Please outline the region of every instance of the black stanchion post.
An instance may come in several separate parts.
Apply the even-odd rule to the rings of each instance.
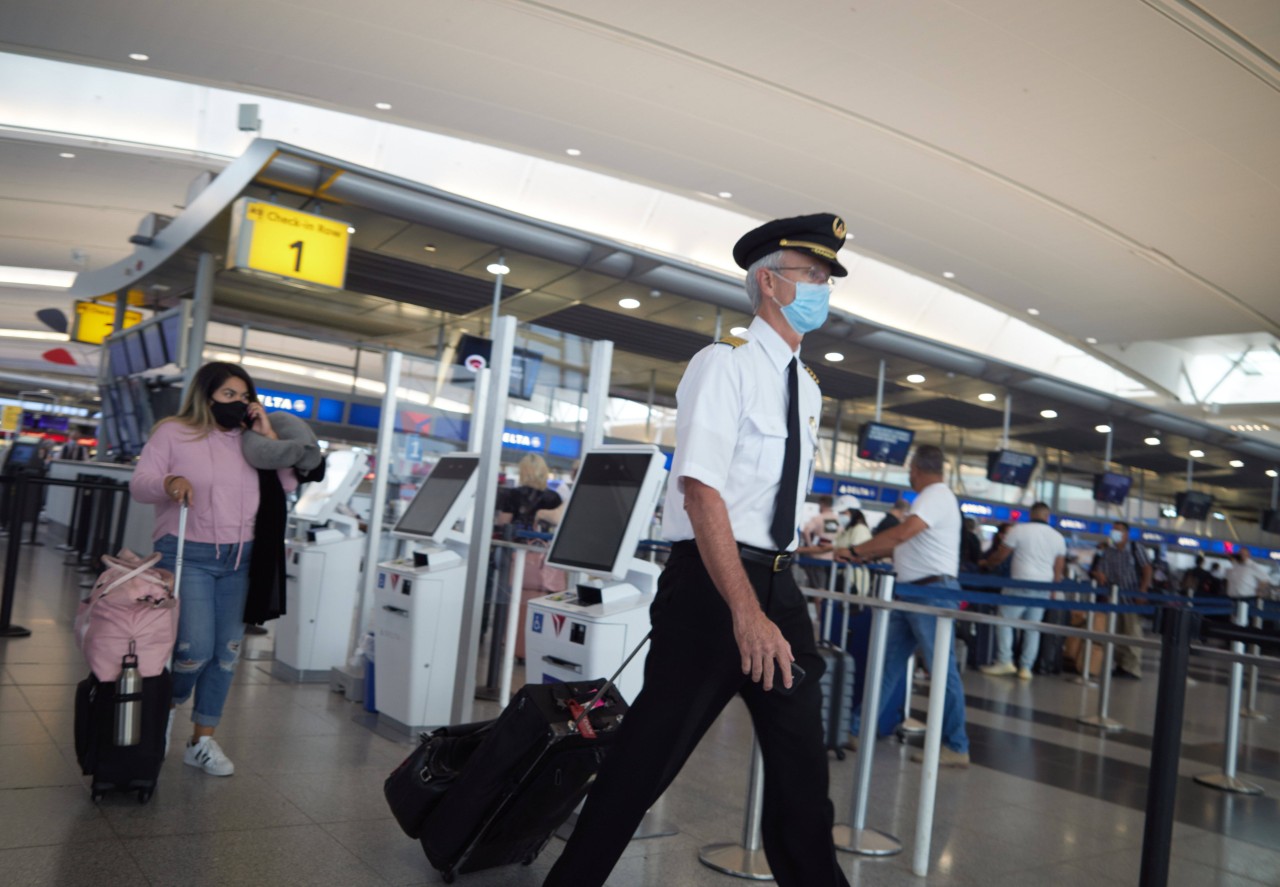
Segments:
[[[127,484],[121,482],[117,494],[120,500],[116,513],[116,526],[111,549],[111,553],[118,553],[123,547],[130,502],[130,497]]]
[[[1198,631],[1199,615],[1188,609],[1178,608],[1165,614],[1158,684],[1157,704],[1154,722],[1139,887],[1167,887],[1185,703],[1185,692],[1191,641]]]
[[[22,515],[24,510],[27,490],[25,477],[19,474],[14,476],[12,484],[11,509],[8,522],[9,533],[5,564],[2,596],[0,594],[0,637],[25,637],[31,634],[30,630],[11,622],[13,605],[16,588],[17,569],[21,546]]]

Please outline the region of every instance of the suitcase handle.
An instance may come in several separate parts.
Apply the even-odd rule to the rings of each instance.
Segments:
[[[584,720],[589,718],[591,712],[603,696],[613,685],[616,680],[638,653],[651,638],[652,629],[641,640],[607,681],[602,686],[585,707],[581,715],[577,716],[571,723],[572,729],[581,732],[581,725]]]

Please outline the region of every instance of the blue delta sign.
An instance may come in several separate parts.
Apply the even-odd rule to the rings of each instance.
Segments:
[[[286,411],[302,417],[310,417],[313,407],[314,397],[293,392],[268,389],[257,386],[256,390],[259,400],[267,411]]]

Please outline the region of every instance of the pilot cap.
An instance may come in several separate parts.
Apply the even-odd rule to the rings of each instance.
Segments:
[[[837,260],[836,255],[845,242],[846,226],[841,217],[828,213],[819,213],[771,221],[754,229],[741,237],[733,249],[734,260],[743,269],[749,269],[754,262],[775,251],[787,249],[808,253],[830,264],[832,277],[846,277],[848,272]]]

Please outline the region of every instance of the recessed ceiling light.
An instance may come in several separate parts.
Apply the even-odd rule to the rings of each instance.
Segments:
[[[69,152],[60,152],[59,157],[66,159],[72,159],[76,157],[75,153]]]
[[[575,148],[566,148],[565,153],[570,156],[576,157],[582,155],[582,150]]]
[[[738,326],[731,328],[730,333],[736,336],[741,336],[747,333],[749,330],[745,327]]]
[[[723,199],[731,199],[733,196],[732,192],[724,191],[718,192],[718,196]]]
[[[384,111],[391,110],[392,106],[390,103],[384,102],[379,102],[374,105],[376,109]]]
[[[829,352],[824,355],[825,359],[830,362],[839,362],[844,360],[844,356],[841,352]]]
[[[71,272],[51,269],[9,266],[0,266],[0,285],[33,286],[68,288],[75,282],[76,272]]]
[[[1027,308],[1027,313],[1032,316],[1038,316],[1042,312],[1037,308]]]
[[[1205,455],[1204,451],[1199,449],[1193,449],[1189,451],[1188,455],[1193,458],[1203,458]]]
[[[1095,337],[1090,336],[1085,339],[1086,343],[1090,345],[1097,345],[1099,340]]]
[[[1161,441],[1159,437],[1153,435],[1145,438],[1144,441],[1147,445],[1155,446],[1159,445]]]
[[[978,400],[985,402],[993,402],[998,399],[996,394],[989,392],[985,392],[978,395]]]
[[[1058,412],[1052,409],[1047,409],[1040,411],[1041,418],[1049,419],[1058,418]]]
[[[1213,512],[1212,515],[1213,519],[1218,520],[1225,520],[1225,515],[1220,512]]]
[[[356,228],[352,226],[348,226],[347,231],[350,235],[356,233]]]
[[[429,244],[431,243],[423,245],[423,250],[429,252],[436,252],[438,248],[435,244]]]
[[[947,279],[954,279],[956,276],[954,272],[948,271],[944,271],[942,276]]]
[[[1229,460],[1229,466],[1233,468],[1243,468],[1245,463],[1241,460],[1237,459]]]
[[[1280,476],[1280,472],[1275,469],[1269,469],[1265,471],[1266,476],[1273,478]]]
[[[1103,424],[1099,424],[1094,427],[1096,432],[1106,434],[1111,433],[1112,429],[1111,425]]]
[[[499,275],[505,275],[509,273],[510,268],[504,264],[496,263],[491,263],[485,268],[490,274]]]
[[[144,62],[149,60],[150,56],[144,53],[130,53],[128,57],[132,60],[140,62]]]
[[[926,381],[926,376],[916,373],[915,374],[911,374],[906,377],[906,381],[909,383],[918,384],[922,383]]]
[[[619,299],[618,305],[624,309],[631,310],[639,307],[641,303],[636,298],[628,298]]]

